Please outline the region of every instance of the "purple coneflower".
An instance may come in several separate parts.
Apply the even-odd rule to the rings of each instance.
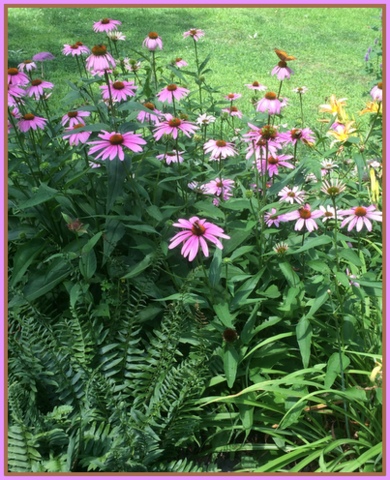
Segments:
[[[145,102],[144,104],[143,102],[143,107],[149,110],[151,112],[140,111],[137,117],[137,120],[142,123],[146,122],[150,122],[155,124],[159,122],[163,116],[163,113],[157,109],[156,108],[154,104],[150,102]]]
[[[49,52],[40,52],[32,57],[32,60],[41,62],[53,60],[55,57],[54,55]]]
[[[25,68],[27,72],[28,72],[38,68],[37,67],[36,64],[31,60],[25,60],[25,61],[19,64],[18,67],[20,71],[24,71]]]
[[[18,85],[22,86],[27,85],[30,81],[29,77],[24,73],[22,72],[17,68],[9,68],[8,71],[8,84],[11,85]]]
[[[118,21],[119,20],[114,20],[107,18],[103,18],[103,19],[93,24],[93,30],[96,32],[109,32],[116,29],[117,25],[121,25],[122,22]]]
[[[18,122],[18,126],[19,130],[23,132],[27,132],[30,129],[36,130],[37,128],[42,129],[44,129],[46,125],[47,119],[40,117],[36,116],[32,113],[28,113],[20,117],[20,121]]]
[[[190,137],[190,134],[193,134],[199,128],[191,122],[174,117],[170,114],[166,114],[164,121],[156,123],[156,126],[154,132],[154,137],[157,141],[164,135],[172,135],[173,139],[176,139],[179,131],[182,131],[186,136]]]
[[[220,111],[227,113],[231,116],[235,116],[241,119],[243,115],[241,111],[236,107],[234,106],[230,106],[232,107],[225,108]]]
[[[36,100],[39,100],[41,96],[45,93],[43,89],[52,89],[54,86],[54,84],[40,79],[35,79],[31,81],[31,85],[30,87],[26,89],[26,94],[31,97],[31,96],[35,96]]]
[[[168,248],[172,249],[181,243],[184,243],[180,253],[190,261],[194,260],[200,247],[207,258],[209,255],[209,251],[206,239],[220,249],[224,249],[220,240],[216,237],[230,239],[230,237],[224,233],[223,229],[205,220],[195,216],[188,220],[184,219],[179,219],[178,222],[172,225],[183,229],[172,238]]]
[[[86,60],[86,68],[90,71],[101,72],[105,70],[116,67],[116,63],[113,57],[107,51],[107,47],[104,45],[97,45],[92,48],[92,52],[90,56]]]
[[[335,211],[334,207],[327,205],[326,207],[324,206],[320,206],[319,208],[321,211],[323,216],[322,221],[324,222],[330,219],[335,219],[336,217],[336,212],[339,219],[341,217],[340,213]]]
[[[286,79],[290,79],[291,74],[295,73],[288,67],[286,62],[284,61],[279,61],[277,65],[273,68],[271,72],[271,76],[276,75],[277,75],[278,80],[282,81]]]
[[[205,33],[203,30],[197,29],[190,29],[190,30],[183,33],[183,36],[184,38],[191,37],[195,40],[193,41],[198,41],[201,37],[205,35]]]
[[[204,144],[204,149],[205,153],[211,153],[210,159],[213,160],[224,159],[229,156],[234,156],[238,154],[234,147],[233,143],[230,143],[223,140],[214,140],[212,139]]]
[[[304,86],[300,87],[297,87],[292,90],[292,91],[301,95],[306,93],[308,90],[308,88]]]
[[[279,227],[280,221],[279,216],[275,208],[272,208],[270,212],[265,213],[264,218],[264,220],[267,226],[270,227],[273,225],[274,225],[277,227]]]
[[[302,204],[304,200],[304,198],[305,192],[298,187],[299,186],[294,186],[291,190],[289,187],[285,187],[277,194],[281,197],[279,201],[283,201],[288,202],[292,204],[295,202]]]
[[[225,99],[229,101],[233,101],[238,99],[242,97],[242,94],[236,93],[229,93],[228,95],[224,96]]]
[[[365,225],[368,231],[372,231],[372,224],[369,220],[382,221],[382,212],[378,211],[374,205],[367,206],[369,207],[360,206],[345,210],[341,210],[339,213],[343,216],[348,216],[341,222],[341,227],[343,227],[349,223],[347,230],[350,231],[356,226],[356,230],[359,232],[363,227]]]
[[[373,87],[370,93],[374,101],[378,101],[382,102],[382,82],[379,82],[378,84]]]
[[[84,45],[83,44],[83,43],[78,41],[74,44],[70,45],[71,44],[64,44],[64,49],[63,47],[62,53],[67,56],[70,55],[74,56],[78,56],[84,54],[90,54],[90,49]]]
[[[87,143],[90,145],[95,145],[89,150],[88,154],[91,155],[99,150],[103,150],[96,156],[96,160],[101,157],[103,161],[108,158],[112,160],[117,157],[122,161],[124,160],[124,152],[122,146],[126,147],[134,152],[141,152],[142,150],[141,146],[147,143],[140,135],[130,132],[121,134],[116,132],[109,133],[109,132],[103,130],[101,134],[98,135],[102,140]]]
[[[134,83],[133,81],[117,81],[113,82],[110,82],[110,89],[109,89],[107,85],[100,86],[102,92],[102,96],[104,100],[110,100],[110,91],[111,91],[112,100],[115,102],[118,102],[122,100],[127,100],[127,98],[135,96],[135,91],[138,87]]]
[[[182,87],[179,87],[175,84],[170,84],[162,90],[156,95],[161,102],[166,102],[171,103],[175,100],[179,101],[190,93],[191,92],[187,89]]]
[[[309,204],[305,204],[304,206],[295,211],[284,214],[279,217],[280,221],[284,222],[285,221],[297,220],[294,228],[296,231],[301,230],[304,226],[310,232],[319,228],[315,220],[323,215],[323,212],[320,210],[311,211],[311,208]]]
[[[17,100],[20,102],[24,102],[20,99],[26,94],[25,90],[16,85],[9,84],[8,87],[8,105],[11,106],[15,106],[18,104]]]
[[[64,139],[69,139],[69,143],[71,146],[86,143],[92,133],[89,131],[83,131],[85,132],[73,132],[72,134],[63,136]],[[66,131],[72,132],[72,131],[80,128],[85,126],[85,124],[83,123],[78,123],[66,129]]]
[[[292,169],[294,168],[294,165],[286,161],[294,157],[291,155],[279,155],[273,154],[268,157],[267,163],[265,159],[256,161],[257,170],[264,175],[266,166],[267,164],[267,168],[269,176],[272,177],[275,175],[278,175],[279,171],[278,172],[278,167],[284,167]]]
[[[251,84],[245,84],[246,87],[250,89],[259,91],[263,91],[267,90],[267,87],[263,85],[256,81],[255,81]]]
[[[79,124],[85,124],[84,119],[81,117],[86,117],[90,116],[90,112],[86,111],[71,111],[69,112],[63,116],[61,122],[62,126],[66,126],[69,122],[69,127],[74,127],[74,125]]]
[[[266,92],[263,98],[257,103],[256,107],[256,111],[267,112],[269,115],[280,114],[282,106],[282,102],[277,98],[277,94],[273,92]]]
[[[155,157],[159,160],[165,161],[169,166],[172,163],[181,163],[185,160],[184,159],[181,155],[185,152],[183,151],[179,151],[174,150],[167,152],[164,154],[158,155]]]
[[[287,144],[290,143],[294,146],[297,142],[301,142],[305,144],[310,146],[310,145],[314,144],[315,140],[314,136],[314,132],[307,128],[302,129],[294,128],[287,132],[280,133],[279,137],[282,142]]]
[[[157,50],[155,49],[158,48],[161,50],[163,49],[163,43],[157,32],[150,32],[143,42],[143,45],[151,51]]]
[[[232,195],[232,191],[234,184],[234,180],[228,179],[217,178],[203,185],[203,193],[208,194],[216,195],[217,196],[221,196],[224,201],[228,200]]]
[[[175,62],[173,62],[177,69],[178,68],[182,68],[188,66],[188,63],[185,61],[180,57],[177,58],[173,61]]]

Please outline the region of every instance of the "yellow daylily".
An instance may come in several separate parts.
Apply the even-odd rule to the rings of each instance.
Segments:
[[[378,114],[376,113],[382,114],[382,102],[372,101],[366,103],[366,108],[365,108],[359,112],[359,115],[362,115],[367,113],[374,114]]]
[[[372,203],[377,203],[379,200],[380,194],[379,183],[376,176],[375,169],[370,167],[369,172],[371,187],[371,197]]]
[[[356,128],[353,128],[355,123],[354,121],[350,121],[343,124],[344,123],[338,123],[334,124],[333,129],[328,131],[327,135],[334,137],[334,139],[331,144],[330,146],[332,147],[334,143],[338,142],[343,143],[347,141],[351,135],[352,133],[356,132]]]
[[[337,115],[337,118],[341,120],[345,120],[347,117],[344,108],[342,108],[346,106],[346,98],[337,99],[335,95],[333,94],[332,94],[329,99],[330,103],[328,104],[324,104],[319,106],[319,112],[324,113],[328,113],[333,115]]]

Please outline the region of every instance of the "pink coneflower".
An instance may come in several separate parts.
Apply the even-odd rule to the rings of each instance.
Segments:
[[[294,186],[291,190],[289,187],[284,187],[277,195],[281,197],[279,201],[283,201],[288,202],[292,204],[295,202],[302,204],[304,200],[304,198],[305,192],[300,190],[298,186]]]
[[[27,72],[28,72],[38,68],[37,67],[36,64],[31,60],[25,60],[25,61],[19,64],[18,67],[18,68],[20,71],[24,71],[25,68]]]
[[[301,142],[309,146],[315,143],[314,132],[307,128],[302,129],[294,128],[287,132],[280,133],[280,141],[287,144],[290,143],[294,146],[297,142]]]
[[[278,172],[278,167],[284,167],[292,169],[294,168],[294,165],[286,161],[294,157],[291,155],[278,155],[274,154],[269,156],[267,163],[265,159],[256,161],[256,164],[258,171],[264,174],[266,166],[267,165],[268,174],[271,178],[274,175],[278,175],[279,171]]]
[[[123,23],[117,20],[113,20],[108,18],[103,18],[103,19],[93,24],[93,30],[96,32],[109,32],[116,29],[117,25],[121,25]]]
[[[256,111],[265,112],[267,112],[269,115],[280,114],[282,106],[281,101],[277,98],[277,94],[273,92],[267,92],[261,100],[257,103],[256,107]]]
[[[61,122],[62,126],[66,126],[69,122],[69,127],[72,127],[77,124],[85,124],[84,119],[81,117],[86,117],[90,116],[90,112],[86,111],[71,111],[69,112],[63,116]]]
[[[187,257],[190,262],[196,257],[200,246],[206,258],[209,256],[209,251],[206,239],[220,249],[223,250],[223,245],[217,237],[228,239],[230,239],[230,237],[224,233],[223,229],[205,220],[195,216],[188,220],[179,218],[178,223],[174,223],[173,226],[184,229],[175,235],[170,241],[168,248],[171,249],[175,248],[179,244],[184,243],[180,253],[185,257]]]
[[[159,122],[163,116],[163,113],[157,109],[156,108],[154,104],[150,102],[145,102],[144,104],[143,102],[143,107],[149,110],[149,112],[144,111],[140,111],[137,117],[137,120],[142,123],[146,122],[150,122],[155,124]]]
[[[54,86],[54,84],[40,79],[35,79],[31,81],[31,85],[30,87],[26,89],[26,94],[31,97],[31,96],[35,96],[36,100],[39,100],[41,96],[45,93],[43,89],[52,89]]]
[[[110,39],[111,41],[115,42],[120,41],[124,41],[126,40],[126,36],[121,32],[117,31],[111,31],[113,32],[108,32],[107,35]]]
[[[378,84],[374,86],[370,92],[370,94],[375,102],[376,101],[382,102],[382,82],[379,82]]]
[[[256,81],[255,81],[251,84],[245,84],[246,87],[253,90],[261,91],[265,91],[267,88],[267,87],[263,85]]]
[[[241,111],[236,107],[234,106],[230,106],[232,107],[225,108],[220,111],[227,113],[231,116],[235,116],[241,119],[243,115]]]
[[[88,156],[100,150],[103,150],[96,156],[96,160],[101,157],[103,161],[108,158],[112,160],[117,157],[122,161],[124,160],[124,152],[122,146],[126,147],[134,152],[141,152],[142,148],[139,146],[147,143],[140,135],[130,132],[121,134],[116,132],[109,133],[109,132],[103,130],[101,134],[97,135],[103,140],[89,142],[89,145],[94,145],[88,152]]]
[[[162,90],[156,95],[161,102],[166,102],[171,103],[175,100],[179,101],[190,93],[191,92],[187,89],[182,87],[179,87],[175,84],[170,84]]]
[[[173,61],[175,62],[173,62],[177,69],[178,68],[182,68],[188,66],[188,63],[185,61],[180,57],[177,58]]]
[[[382,221],[382,212],[378,211],[374,205],[371,205],[367,207],[363,206],[353,207],[347,210],[342,210],[338,213],[343,216],[348,216],[341,222],[341,228],[348,224],[348,231],[351,231],[356,225],[356,230],[359,232],[363,228],[364,224],[369,232],[373,229],[370,220]]]
[[[308,88],[304,86],[300,87],[297,87],[292,90],[295,93],[297,93],[301,95],[306,93],[308,90]]]
[[[224,96],[225,99],[229,101],[233,101],[238,99],[242,97],[242,94],[236,93],[229,93],[228,95]]]
[[[86,60],[86,67],[89,71],[93,71],[100,72],[112,68],[116,68],[116,63],[114,59],[107,51],[107,47],[104,45],[97,45],[92,48],[92,52],[90,56]]]
[[[190,30],[183,33],[183,36],[184,38],[191,37],[195,40],[193,41],[198,41],[199,39],[205,35],[205,33],[203,30],[197,29],[190,29]]]
[[[22,86],[27,85],[30,81],[29,77],[24,73],[18,70],[20,69],[17,68],[9,68],[8,71],[8,84],[13,85],[18,85]]]
[[[102,91],[102,96],[104,100],[110,100],[110,91],[111,91],[112,100],[115,102],[118,102],[122,100],[127,100],[127,98],[135,96],[135,91],[138,87],[134,83],[133,81],[116,81],[114,82],[110,81],[110,90],[109,89],[107,85],[99,86]]]
[[[347,267],[346,269],[346,275],[348,276],[350,285],[359,288],[360,286],[360,284],[354,280],[357,279],[356,275],[351,274],[350,270]]]
[[[305,204],[304,206],[300,208],[296,211],[290,212],[280,216],[279,218],[282,222],[286,221],[297,220],[294,228],[296,231],[301,229],[305,227],[310,232],[319,228],[315,220],[323,215],[323,212],[320,210],[311,211],[311,208],[309,204]]]
[[[86,143],[90,136],[92,132],[88,131],[83,131],[85,132],[75,132],[69,135],[64,135],[63,138],[65,139],[69,139],[69,144],[73,146],[74,145],[82,144]],[[75,124],[69,128],[66,129],[66,131],[72,131],[80,128],[85,126],[85,124],[83,123],[77,123],[79,124]]]
[[[157,50],[155,49],[158,48],[161,50],[163,49],[163,43],[157,32],[150,32],[143,42],[143,45],[151,51]]]
[[[273,68],[271,72],[271,76],[276,75],[277,75],[278,80],[282,81],[286,79],[290,79],[291,74],[295,73],[288,67],[286,62],[284,61],[279,61],[277,65]]]
[[[24,102],[20,99],[26,94],[25,90],[21,88],[17,85],[13,85],[12,84],[8,85],[8,105],[11,106],[16,106],[18,103],[16,99],[20,102]]]
[[[244,140],[248,143],[246,159],[249,159],[253,155],[255,155],[255,159],[265,158],[266,154],[272,155],[276,155],[277,151],[281,146],[278,141],[279,133],[276,127],[268,125],[260,128],[248,123],[248,125],[251,129],[248,133],[243,135]]]
[[[279,227],[280,221],[278,213],[277,215],[277,210],[274,208],[272,208],[270,212],[265,213],[264,218],[264,220],[267,226],[270,227],[273,225],[274,225],[277,227]]]
[[[217,196],[221,196],[224,201],[228,200],[232,195],[232,190],[234,186],[234,180],[217,178],[203,185],[203,193],[208,194],[216,195]]]
[[[179,131],[182,131],[186,136],[190,137],[190,134],[193,134],[199,128],[191,122],[174,117],[170,114],[166,114],[164,121],[156,123],[154,134],[153,134],[155,139],[158,140],[164,135],[172,135],[173,139],[176,139]]]
[[[40,117],[38,117],[31,113],[26,113],[28,114],[23,115],[18,123],[18,127],[20,131],[25,132],[26,132],[30,129],[36,130],[37,128],[42,129],[44,129],[46,125],[47,119]]]
[[[90,54],[90,49],[84,45],[83,44],[83,43],[78,41],[74,44],[70,45],[71,44],[64,44],[64,49],[63,47],[62,53],[67,56],[70,55],[74,56],[78,56],[84,54]]]
[[[211,153],[210,159],[213,160],[224,159],[229,156],[234,156],[239,154],[234,148],[233,143],[230,143],[223,140],[214,140],[212,139],[204,144],[204,149],[205,153]]]
[[[157,155],[156,157],[158,160],[162,160],[166,162],[169,166],[171,163],[181,163],[185,160],[184,159],[181,155],[185,152],[183,151],[179,151],[173,150],[169,152],[166,152],[165,154]]]

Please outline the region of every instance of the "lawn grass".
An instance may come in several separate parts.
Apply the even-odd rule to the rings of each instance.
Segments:
[[[106,40],[105,34],[93,33],[92,23],[104,17],[122,20],[119,30],[126,35],[126,42],[119,42],[122,56],[138,58],[132,49],[149,53],[142,46],[142,41],[150,31],[157,31],[164,41],[164,50],[158,53],[159,63],[164,66],[178,55],[188,61],[190,70],[194,70],[194,56],[192,39],[183,39],[182,33],[191,28],[202,28],[206,34],[198,44],[200,59],[211,53],[209,65],[212,71],[207,74],[207,83],[221,91],[218,100],[231,91],[244,94],[236,105],[247,114],[251,111],[250,99],[252,94],[244,85],[256,80],[265,85],[271,90],[277,91],[280,82],[269,74],[278,61],[273,51],[275,47],[283,49],[296,56],[297,60],[289,64],[295,73],[289,81],[284,82],[282,96],[289,98],[288,121],[293,123],[300,115],[298,99],[291,90],[298,86],[307,86],[309,90],[305,97],[305,122],[308,126],[318,119],[318,105],[323,104],[331,94],[348,99],[348,106],[351,112],[357,112],[364,107],[373,79],[364,72],[364,54],[381,32],[372,31],[372,26],[379,26],[381,9],[356,7],[342,8],[282,8],[278,7],[233,8],[76,8],[8,8],[9,65],[13,66],[41,51],[49,51],[56,56],[55,60],[45,65],[48,71],[46,78],[56,85],[51,101],[61,109],[60,102],[69,89],[66,80],[76,81],[76,61],[61,54],[62,46],[79,40],[90,47]]]

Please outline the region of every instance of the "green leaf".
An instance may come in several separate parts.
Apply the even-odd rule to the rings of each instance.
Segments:
[[[114,218],[108,218],[106,221],[105,230],[105,234],[103,238],[104,241],[103,246],[103,266],[111,254],[114,250],[117,244],[123,237],[125,233],[125,228],[122,223]]]
[[[45,242],[40,239],[33,239],[26,244],[20,247],[14,255],[12,275],[10,281],[10,287],[14,287],[22,278],[28,268],[37,256],[43,251],[46,246]]]
[[[291,287],[295,287],[299,282],[299,277],[295,272],[290,264],[286,262],[282,262],[278,264],[280,268],[288,283]]]
[[[86,280],[87,280],[91,279],[96,271],[97,267],[97,260],[96,255],[93,249],[88,251],[86,252],[88,253],[82,253],[80,257],[79,264],[79,268],[81,273]]]
[[[217,315],[218,319],[222,322],[222,324],[229,328],[233,328],[233,321],[236,315],[232,315],[229,310],[229,307],[227,303],[219,303],[213,305],[214,310]]]
[[[304,368],[308,368],[310,357],[311,344],[312,332],[312,328],[310,322],[306,317],[302,317],[299,321],[296,327],[296,334]]]
[[[236,378],[237,373],[237,369],[239,361],[239,355],[238,353],[232,344],[225,344],[223,356],[224,371],[226,376],[227,383],[229,388],[232,388]]]
[[[243,305],[243,303],[249,296],[257,286],[264,272],[263,268],[259,273],[246,281],[237,291],[234,297],[231,302],[231,309],[233,310]]]
[[[303,246],[296,250],[292,251],[288,250],[286,253],[287,255],[292,254],[300,253],[314,248],[323,245],[327,244],[332,242],[332,240],[329,236],[323,235],[322,236],[314,237],[315,238],[310,238],[305,242]]]
[[[152,264],[154,257],[154,253],[149,253],[151,254],[146,255],[144,259],[133,267],[131,267],[128,273],[122,277],[123,279],[132,278],[138,275]]]
[[[41,184],[38,189],[29,200],[17,206],[19,207],[17,208],[24,209],[36,206],[46,202],[54,198],[58,194],[58,190],[49,187],[45,184]]]
[[[61,259],[59,259],[51,264],[46,271],[30,277],[30,279],[24,290],[24,295],[28,301],[32,301],[47,293],[64,280],[70,273],[71,269],[68,263]]]
[[[82,254],[86,254],[90,252],[102,236],[103,232],[99,232],[93,236],[82,248],[81,252]]]
[[[329,297],[329,293],[328,292],[329,288],[328,285],[324,285],[318,292],[307,315],[307,318],[312,318],[315,313],[326,301]]]
[[[124,181],[126,177],[126,174],[124,162],[119,161],[117,158],[112,161],[107,161],[106,164],[108,180],[107,185],[106,213],[108,214],[111,210],[114,205],[117,198],[121,195],[123,191]]]
[[[218,248],[216,248],[214,254],[213,259],[210,265],[209,272],[209,279],[211,287],[215,287],[219,284],[221,275],[222,261],[222,250]]]
[[[360,267],[362,266],[362,263],[358,255],[351,249],[350,249],[344,248],[346,249],[340,249],[338,253],[342,258],[348,261],[353,265]]]
[[[324,387],[327,389],[331,388],[333,384],[337,377],[341,372],[340,366],[342,365],[342,370],[343,372],[350,363],[350,359],[343,353],[339,354],[339,352],[334,352],[328,360],[328,364],[324,382]],[[339,364],[341,359],[341,365]]]

